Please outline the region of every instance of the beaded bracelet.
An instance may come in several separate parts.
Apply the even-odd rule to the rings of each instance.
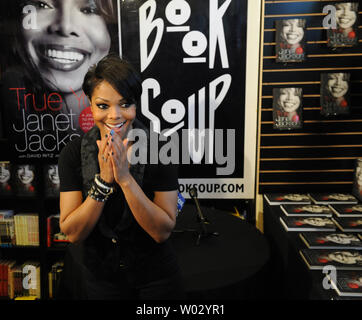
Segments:
[[[100,191],[97,187],[95,183],[94,182],[91,188],[88,192],[88,196],[95,200],[99,202],[104,202],[108,199],[109,195],[105,195],[104,193],[100,192]]]

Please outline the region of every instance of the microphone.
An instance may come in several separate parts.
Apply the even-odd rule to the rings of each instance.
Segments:
[[[195,187],[191,187],[193,188],[190,188],[189,193],[190,197],[194,200],[196,207],[197,212],[201,223],[203,234],[206,234],[207,232],[205,224],[207,223],[207,221],[204,216],[201,210],[197,196],[197,190]]]

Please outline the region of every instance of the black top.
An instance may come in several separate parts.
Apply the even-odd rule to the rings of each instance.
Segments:
[[[117,238],[108,239],[102,232],[99,221],[90,234],[82,243],[84,255],[81,262],[99,279],[112,280],[120,270],[126,271],[135,285],[145,283],[166,277],[178,271],[176,259],[168,241],[158,244],[141,228],[134,218],[131,227],[121,232],[117,231],[116,227],[121,217],[125,204],[124,195],[120,187],[116,184],[116,190],[107,201],[102,213],[105,217],[106,222],[117,234]],[[77,191],[83,191],[81,163],[81,138],[76,138],[67,144],[63,149],[59,158],[60,192]],[[142,190],[153,201],[154,191],[169,191],[178,189],[177,167],[173,165],[154,164],[145,166]]]

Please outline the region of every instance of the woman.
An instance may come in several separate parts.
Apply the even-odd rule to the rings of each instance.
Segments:
[[[357,19],[358,13],[358,3],[356,2],[354,3],[349,2],[345,3],[337,3],[334,5],[336,10],[335,13],[336,25],[337,23],[337,29],[328,29],[328,46],[332,47],[336,47],[349,46],[357,44],[358,40],[356,26]]]
[[[284,62],[300,62],[304,60],[304,40],[303,42],[305,32],[304,30],[306,21],[303,19],[289,19],[285,20],[276,21],[277,37],[276,41],[277,43],[276,49],[277,53],[277,61]]]
[[[350,74],[346,73],[322,73],[321,76],[321,98],[322,114],[340,114],[349,112],[349,84]]]
[[[32,165],[17,165],[16,168],[16,178],[15,182],[16,186],[16,194],[19,196],[31,196],[35,195],[36,191],[35,180],[35,167]]]
[[[4,162],[0,162],[0,195],[3,196],[7,195],[11,195],[13,191],[11,186],[10,183],[11,174],[10,163]]]
[[[79,127],[79,117],[83,109],[89,105],[81,87],[84,76],[90,66],[94,64],[111,51],[118,52],[117,2],[113,0],[33,0],[23,1],[13,0],[1,2],[7,7],[3,9],[3,23],[12,26],[5,48],[11,48],[7,61],[3,62],[8,72],[4,80],[5,87],[3,95],[7,98],[12,97],[14,104],[18,102],[13,91],[5,90],[11,87],[24,88],[21,94],[34,93],[35,100],[21,101],[21,106],[27,105],[27,112],[31,112],[34,107],[44,106],[43,96],[55,92],[60,93],[61,106],[56,108],[59,113],[72,114],[73,125],[78,133],[82,133]],[[33,24],[25,24],[32,19],[34,20]],[[50,112],[49,105],[46,111]],[[17,106],[11,106],[14,110]]]
[[[302,88],[273,88],[274,104],[274,123],[276,128],[297,128],[301,127],[301,110]]]
[[[83,244],[84,268],[86,299],[171,299],[183,297],[178,267],[175,255],[166,241],[175,225],[177,202],[177,171],[171,166],[134,164],[130,165],[127,158],[127,153],[132,151],[132,146],[126,137],[127,133],[133,128],[146,130],[136,118],[136,111],[142,88],[140,78],[131,65],[114,55],[109,55],[103,59],[86,74],[83,89],[90,101],[95,126],[80,139],[73,140],[62,150],[59,161],[60,191],[60,227],[62,232],[67,235],[71,242]]]

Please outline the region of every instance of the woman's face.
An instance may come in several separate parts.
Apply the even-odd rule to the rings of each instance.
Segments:
[[[300,104],[300,98],[295,88],[282,88],[281,90],[280,88],[280,93],[278,101],[279,105],[282,109],[283,111],[288,112],[293,112],[298,109],[298,108]]]
[[[351,9],[353,8],[351,3],[341,3],[339,4],[335,4],[336,11],[335,16],[336,14],[337,23],[340,28],[345,29],[352,27],[353,25],[356,21],[357,16],[355,11]]]
[[[32,60],[45,80],[50,83],[52,88],[67,93],[75,92],[81,89],[84,76],[90,66],[96,63],[109,52],[111,41],[105,22],[99,13],[95,0],[29,0],[27,4],[31,4],[36,7],[37,19],[37,29],[28,29],[22,28],[26,48]]]
[[[17,170],[18,177],[23,184],[29,184],[33,181],[34,177],[34,173],[29,166],[30,165],[23,165],[25,166],[20,166]]]
[[[325,211],[324,207],[317,205],[308,205],[310,206],[305,206],[302,208],[306,211],[314,213],[321,213]]]
[[[305,221],[304,222],[310,225],[315,226],[324,226],[330,222],[328,219],[324,218],[307,218],[303,220]]]
[[[361,167],[357,167],[356,170],[356,174],[357,182],[359,186],[362,186],[362,169]]]
[[[343,264],[353,264],[358,263],[356,262],[362,259],[362,257],[357,253],[353,253],[346,251],[340,251],[342,252],[337,252],[331,253],[327,256],[332,260]]]
[[[282,37],[287,41],[287,43],[292,45],[297,44],[303,39],[304,33],[303,27],[299,26],[299,22],[298,19],[291,19],[283,21],[282,33]]]
[[[54,165],[51,165],[48,170],[48,176],[50,181],[54,184],[59,184],[60,180],[59,179],[58,170],[58,166]]]
[[[328,78],[327,85],[329,91],[334,98],[338,98],[342,97],[347,93],[348,89],[348,83],[344,78],[344,74],[342,73],[330,73],[332,74],[328,74]]]
[[[102,136],[109,133],[111,129],[122,134],[122,138],[124,138],[136,116],[136,108],[135,104],[128,104],[121,94],[116,91],[107,81],[102,81],[94,90],[91,97],[91,109],[95,123],[99,129]]]
[[[352,242],[350,241],[358,241],[358,239],[356,236],[349,234],[331,234],[326,236],[326,239],[335,243],[342,244],[348,244]]]
[[[0,166],[0,183],[6,183],[10,178],[10,172],[6,167],[2,166]]]

